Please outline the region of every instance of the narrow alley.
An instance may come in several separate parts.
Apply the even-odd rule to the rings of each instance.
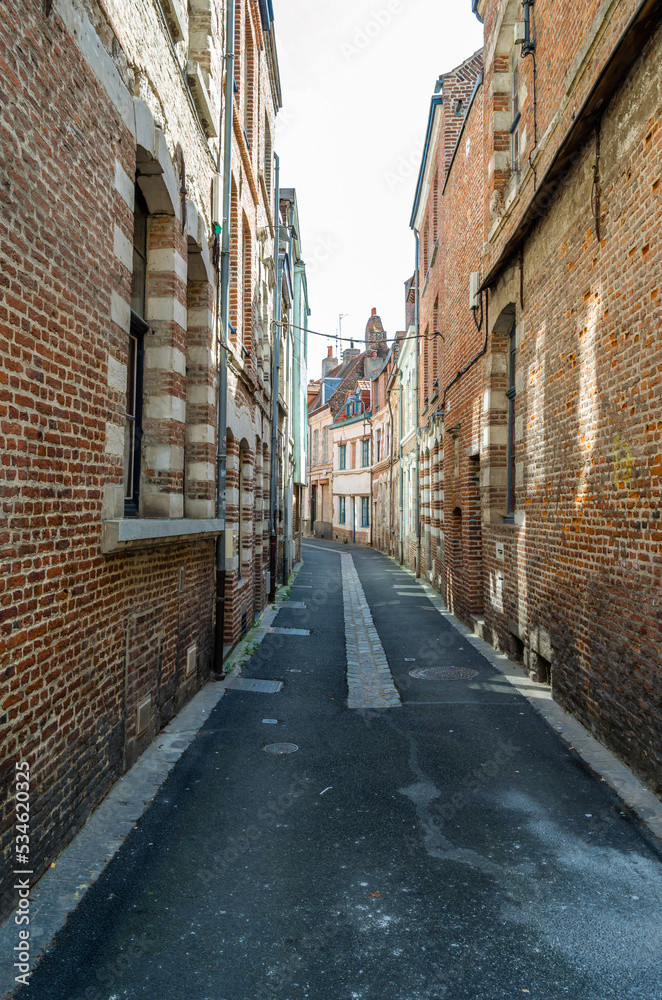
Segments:
[[[87,892],[16,1000],[438,1000],[661,1000],[662,856],[657,841],[503,675],[483,657],[409,573],[375,550],[317,540],[303,543],[303,564],[269,632],[216,707],[110,865]],[[250,679],[279,682],[263,693]]]

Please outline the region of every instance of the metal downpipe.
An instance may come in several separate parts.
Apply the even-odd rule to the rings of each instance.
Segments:
[[[216,550],[216,605],[215,628],[214,669],[217,675],[223,675],[223,653],[225,624],[226,546],[226,499],[227,431],[227,354],[229,311],[231,188],[231,169],[233,113],[234,65],[234,4],[228,4],[226,20],[226,71],[224,101],[223,184],[223,197],[220,266],[220,283],[217,279],[217,299],[216,304],[217,330],[220,319],[217,415],[217,471],[216,518],[223,521],[223,532],[217,537]],[[220,147],[218,164],[220,168]]]
[[[278,471],[277,449],[278,445],[279,379],[282,297],[282,273],[280,251],[280,167],[278,154],[274,154],[275,166],[275,208],[274,215],[276,280],[274,294],[272,382],[271,472],[270,487],[270,576],[269,602],[274,603],[276,599],[277,533]]]

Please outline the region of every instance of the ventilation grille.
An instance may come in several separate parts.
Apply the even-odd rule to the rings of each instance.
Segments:
[[[186,665],[186,675],[187,677],[195,673],[197,666],[197,644],[194,644],[187,648]]]
[[[138,736],[144,732],[149,726],[151,715],[151,695],[145,699],[137,706],[136,719],[136,735]]]

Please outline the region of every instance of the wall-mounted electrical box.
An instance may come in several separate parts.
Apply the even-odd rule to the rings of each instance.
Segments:
[[[212,180],[212,223],[220,232],[222,225],[222,185],[220,173],[214,173]]]
[[[136,736],[138,736],[148,728],[150,722],[151,712],[151,696],[142,701],[137,707],[136,712]]]
[[[480,272],[472,272],[470,278],[470,309],[478,309],[480,306],[480,291],[481,277]]]

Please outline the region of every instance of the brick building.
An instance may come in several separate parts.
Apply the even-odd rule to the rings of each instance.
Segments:
[[[220,326],[217,308],[221,173],[226,10],[220,0],[131,4],[90,0],[7,0],[0,11],[0,66],[10,99],[0,106],[0,430],[2,441],[0,619],[2,809],[0,833],[4,863],[8,864],[13,804],[8,792],[17,758],[30,760],[33,781],[32,860],[35,873],[52,861],[114,781],[211,673],[214,649],[216,540],[224,529],[227,576],[226,642],[232,644],[266,601],[265,537],[268,514],[273,318],[278,231],[272,141],[280,94],[270,1],[242,0],[235,5],[235,90],[233,105],[230,319],[228,353],[227,522],[218,515],[216,479]]]
[[[419,345],[417,381],[419,544],[416,562],[406,550],[402,556],[434,582],[454,610],[480,634],[523,661],[533,675],[552,684],[553,695],[660,793],[662,789],[662,620],[660,616],[660,393],[662,342],[659,332],[660,122],[661,9],[657,3],[628,0],[618,4],[475,0],[473,7],[485,25],[484,51],[440,79],[432,105],[412,221],[419,238],[418,317],[413,326]]]
[[[482,280],[489,303],[488,350],[484,363],[485,391],[491,393],[482,420],[491,448],[483,453],[482,486],[485,630],[493,640],[521,656],[541,678],[551,678],[554,696],[658,791],[662,791],[662,636],[659,520],[662,461],[660,445],[662,345],[659,294],[662,263],[657,236],[662,220],[660,192],[662,16],[659,3],[625,0],[617,5],[540,2],[530,6],[486,0],[475,5],[485,25],[484,137],[486,162]]]
[[[481,442],[479,404],[483,371],[477,362],[485,337],[485,317],[469,307],[469,274],[480,270],[483,214],[483,154],[482,52],[478,52],[452,71],[439,77],[431,103],[425,146],[411,223],[419,238],[418,326],[417,435],[420,511],[416,555],[410,554],[410,563],[442,591],[450,608],[463,617],[482,611],[482,594],[479,467]],[[412,336],[417,334],[415,323],[410,327]]]
[[[310,467],[308,471],[307,530],[314,536],[371,544],[372,506],[372,427],[371,420],[372,390],[371,377],[382,365],[389,352],[384,327],[374,307],[366,325],[364,352],[353,346],[343,351],[341,364],[337,365],[329,350],[329,356],[323,360],[321,379],[310,384],[308,410]]]

